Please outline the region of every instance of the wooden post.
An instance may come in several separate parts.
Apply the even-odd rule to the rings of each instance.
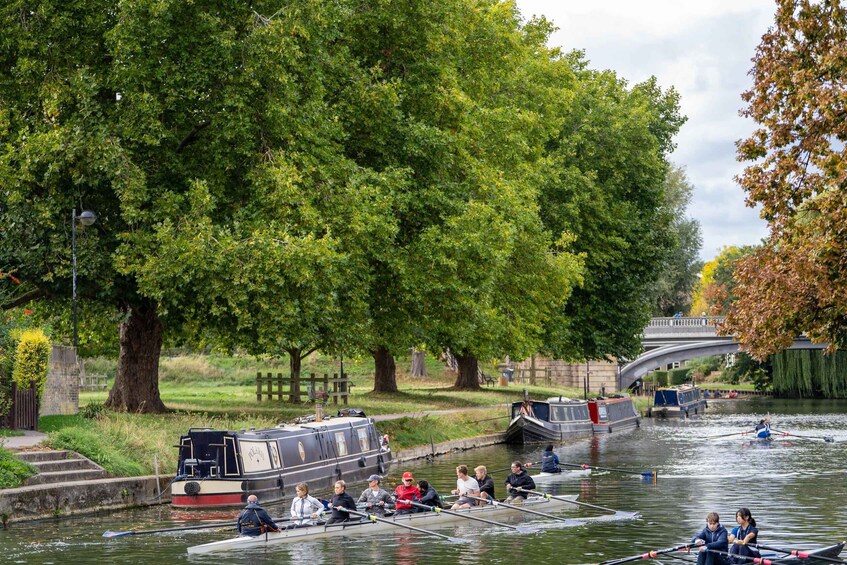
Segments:
[[[532,355],[531,358],[530,376],[530,380],[529,384],[534,386],[536,383],[536,362],[535,355]]]
[[[343,395],[343,402],[345,406],[348,405],[348,398],[349,394],[348,381],[346,377],[345,378],[342,372],[341,379],[340,388]]]
[[[261,381],[262,372],[257,372],[256,383],[256,394],[257,402],[261,402],[262,398]]]
[[[281,373],[277,373],[277,398],[280,403],[283,399],[283,374]]]
[[[337,405],[338,401],[339,383],[337,374],[333,374],[333,381],[332,379],[333,387],[333,405]]]
[[[272,377],[272,373],[268,371],[267,376],[267,394],[269,401],[273,399],[273,391],[272,386],[273,382]]]

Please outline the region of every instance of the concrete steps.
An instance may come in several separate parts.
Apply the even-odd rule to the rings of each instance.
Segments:
[[[33,465],[37,468],[38,474],[26,480],[25,486],[64,483],[85,480],[95,480],[107,477],[104,469],[86,458],[72,451],[57,450],[55,451],[40,451],[20,452],[16,454],[18,458]]]

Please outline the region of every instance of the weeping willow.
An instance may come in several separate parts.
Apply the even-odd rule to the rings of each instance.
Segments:
[[[847,398],[847,352],[838,351],[828,355],[820,350],[786,350],[772,356],[773,371],[772,388],[775,394],[782,396],[802,397]]]

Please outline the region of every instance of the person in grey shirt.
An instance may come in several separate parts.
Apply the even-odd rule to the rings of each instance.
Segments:
[[[386,509],[392,509],[394,505],[390,494],[380,486],[381,476],[374,474],[368,478],[369,487],[363,491],[357,501],[359,503],[367,503],[367,513],[381,517],[385,516]]]

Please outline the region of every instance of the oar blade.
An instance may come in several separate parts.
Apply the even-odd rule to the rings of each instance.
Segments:
[[[130,535],[134,534],[136,532],[130,531],[120,531],[116,532],[112,531],[107,531],[103,533],[103,538],[112,538]]]

